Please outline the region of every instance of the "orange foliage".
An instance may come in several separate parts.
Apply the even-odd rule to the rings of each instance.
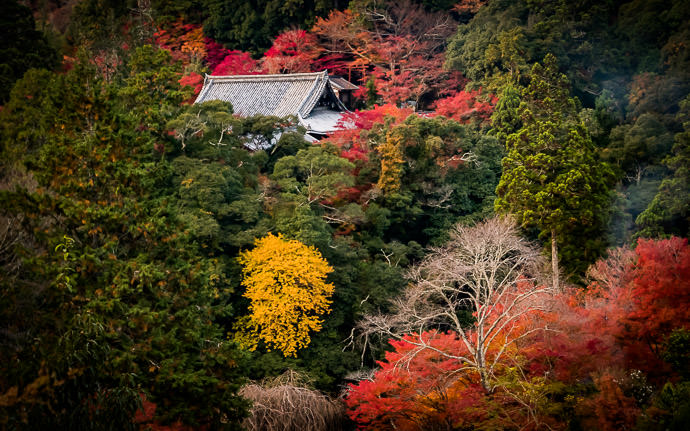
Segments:
[[[603,431],[633,430],[641,412],[634,398],[625,395],[621,387],[616,378],[608,374],[605,374],[595,379],[595,384],[599,392],[593,397],[586,400],[578,406],[578,411],[583,420],[583,424],[586,429],[595,429]]]
[[[435,114],[447,117],[462,123],[466,123],[474,118],[481,122],[488,121],[490,118],[497,100],[492,94],[486,102],[481,101],[481,90],[473,91],[459,91],[454,95],[435,101]]]
[[[154,34],[156,43],[163,49],[170,51],[171,55],[174,60],[182,62],[183,65],[198,64],[207,57],[206,46],[201,26],[191,24],[185,24],[181,19],[169,25],[165,30],[160,30]]]
[[[483,6],[489,1],[487,0],[462,0],[452,8],[459,13],[463,14],[466,13],[474,14],[478,12],[481,8]]]
[[[401,341],[390,341],[395,351],[386,353],[385,361],[379,362],[380,370],[376,372],[372,380],[364,380],[355,385],[350,385],[350,389],[345,401],[349,409],[349,416],[360,425],[361,429],[389,429],[410,430],[435,429],[441,426],[462,428],[486,417],[488,411],[482,408],[485,401],[483,391],[480,385],[469,380],[459,380],[455,372],[459,366],[457,361],[440,355],[431,349],[423,350],[416,354],[412,360],[401,366],[400,361],[405,360],[415,348],[405,340],[414,340],[418,335],[412,334],[407,336]],[[467,349],[455,332],[447,333],[425,333],[420,336],[431,341],[430,345],[444,351],[454,351],[460,353]]]

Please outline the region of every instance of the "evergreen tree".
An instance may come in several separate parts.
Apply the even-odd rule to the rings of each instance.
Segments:
[[[50,46],[42,33],[36,30],[36,25],[30,9],[14,0],[0,2],[0,104],[4,104],[9,98],[11,89],[15,81],[22,77],[29,68],[54,68],[58,63],[58,55]]]
[[[597,160],[594,146],[584,125],[577,119],[577,102],[569,96],[569,84],[567,78],[558,71],[556,58],[550,54],[545,57],[543,64],[536,64],[532,69],[530,83],[523,93],[523,99],[518,111],[523,124],[519,129],[507,136],[507,155],[503,160],[503,173],[497,189],[496,211],[513,213],[524,227],[534,227],[538,229],[542,238],[550,237],[554,287],[559,285],[558,247],[575,226],[597,227],[603,226],[609,202],[609,191],[608,182],[612,175],[608,166]]]
[[[184,100],[170,56],[149,47],[136,50],[123,86],[107,85],[92,67],[81,63],[64,75],[47,77],[40,90],[26,80],[45,75],[34,71],[16,84],[12,99],[0,116],[5,164],[31,180],[20,182],[21,176],[2,178],[11,185],[0,192],[0,219],[19,234],[0,252],[0,329],[9,336],[0,343],[0,429],[134,429],[133,417],[143,395],[158,406],[157,419],[219,429],[236,427],[247,405],[236,393],[242,379],[237,368],[242,355],[225,335],[221,322],[232,314],[231,299],[232,288],[223,262],[208,255],[181,210],[176,191],[173,166],[163,157],[167,133],[158,134],[164,117],[157,109],[170,108]],[[158,91],[141,92],[136,99],[156,108],[148,111],[132,101],[133,88],[147,89],[146,80]]]
[[[640,214],[636,221],[641,229],[638,235],[651,237],[672,234],[687,236],[690,228],[690,95],[681,103],[682,111],[679,117],[685,119],[683,132],[676,134],[673,149],[673,155],[668,157],[665,162],[672,171],[673,175],[663,180],[653,200],[644,212]]]

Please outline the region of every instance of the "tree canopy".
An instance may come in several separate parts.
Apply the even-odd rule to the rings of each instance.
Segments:
[[[140,0],[8,1],[1,4],[0,77],[0,429],[151,430],[301,428],[520,430],[686,429],[690,412],[688,282],[688,144],[690,140],[690,9],[687,1],[395,0],[312,1]],[[194,103],[208,74],[218,76],[326,71],[355,85],[340,92],[351,111],[328,113],[341,128],[315,142],[294,117],[244,116],[228,102]]]
[[[270,234],[256,241],[254,249],[241,253],[239,259],[244,275],[243,284],[247,289],[244,295],[251,301],[249,308],[250,313],[247,325],[250,333],[241,335],[250,339],[259,339],[265,342],[269,347],[278,349],[286,356],[296,356],[296,350],[307,347],[310,341],[310,332],[322,329],[322,315],[329,312],[330,298],[335,287],[324,279],[333,270],[313,247],[308,247],[295,240],[286,240],[280,234],[276,236]]]

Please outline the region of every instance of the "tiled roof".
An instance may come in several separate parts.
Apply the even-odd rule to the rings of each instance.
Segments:
[[[341,77],[330,77],[329,80],[333,87],[337,90],[357,90],[359,87],[356,85]]]
[[[229,101],[232,105],[235,113],[245,116],[249,116],[258,114],[279,116],[296,115],[300,117],[308,117],[324,92],[329,81],[327,72],[275,75],[206,76],[204,85],[195,103],[200,103],[211,100],[218,100]]]

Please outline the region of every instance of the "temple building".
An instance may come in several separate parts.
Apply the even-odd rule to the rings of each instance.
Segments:
[[[307,129],[307,137],[313,140],[323,138],[329,133],[338,129],[338,123],[343,113],[348,112],[346,105],[341,101],[341,97],[349,101],[353,98],[351,94],[358,87],[341,78],[329,78],[327,71],[312,73],[257,75],[217,76],[206,75],[203,86],[195,102],[200,103],[212,100],[228,101],[232,104],[234,113],[244,116],[263,115],[282,117],[294,115],[300,124]]]

